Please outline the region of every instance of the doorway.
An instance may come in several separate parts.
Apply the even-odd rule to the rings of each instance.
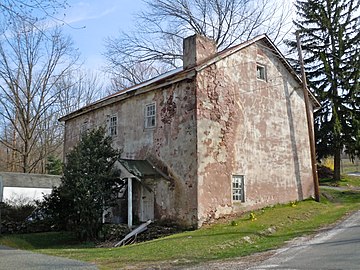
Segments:
[[[141,185],[141,190],[140,209],[139,217],[141,222],[145,222],[150,219],[153,220],[154,220],[154,193],[147,188],[145,186]]]

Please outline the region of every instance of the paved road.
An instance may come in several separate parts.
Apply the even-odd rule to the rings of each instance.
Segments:
[[[26,251],[13,249],[2,246],[0,246],[0,270],[24,270],[22,269],[31,270],[50,270],[54,269],[58,270],[62,269],[63,270],[67,269],[68,270],[93,270],[98,269],[95,265],[89,264],[74,260],[63,258],[39,254]]]
[[[306,242],[300,242],[292,246],[279,250],[272,257],[265,261],[260,265],[253,267],[247,269],[251,270],[272,270],[276,269],[299,270],[309,270],[313,269],[322,270],[336,270],[340,269],[345,270],[360,269],[360,211],[358,211],[333,229],[324,233],[321,233],[311,240]]]
[[[360,211],[358,211],[332,229],[320,233],[314,237],[307,236],[293,240],[287,247],[280,249],[252,255],[235,259],[212,262],[199,265],[189,268],[183,268],[179,267],[179,269],[194,270],[225,270],[229,269],[234,270],[325,270],[360,270]]]

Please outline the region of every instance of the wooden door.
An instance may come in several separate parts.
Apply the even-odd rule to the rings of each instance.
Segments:
[[[140,220],[141,222],[145,222],[150,219],[153,220],[154,220],[154,193],[150,191],[146,188],[143,186],[141,186],[141,190],[140,209]]]

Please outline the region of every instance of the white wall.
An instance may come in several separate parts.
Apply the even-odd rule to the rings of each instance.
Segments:
[[[45,193],[46,194],[50,194],[52,190],[52,189],[29,188],[9,187],[4,187],[3,192],[3,201],[6,202],[13,204],[18,204],[27,203],[36,200],[42,200]]]

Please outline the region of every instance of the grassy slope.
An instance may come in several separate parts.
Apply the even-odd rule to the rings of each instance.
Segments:
[[[338,191],[326,189],[326,198],[322,197],[321,204],[310,200],[291,205],[278,205],[274,207],[270,207],[254,212],[256,220],[251,220],[248,214],[231,221],[211,225],[195,231],[186,232],[151,241],[118,248],[92,248],[90,243],[87,247],[74,244],[74,239],[68,234],[60,234],[56,233],[35,235],[9,236],[0,238],[0,244],[28,249],[43,253],[67,257],[96,263],[102,269],[114,269],[123,268],[128,265],[141,267],[166,263],[165,265],[192,264],[204,261],[236,257],[267,250],[283,245],[285,241],[300,235],[313,233],[317,229],[322,226],[333,223],[347,213],[360,208],[360,192],[352,191]]]
[[[343,176],[341,180],[337,182],[334,182],[333,179],[328,178],[322,179],[320,180],[320,184],[323,185],[335,186],[351,188],[354,187],[360,187],[360,177],[352,176]]]
[[[360,170],[360,163],[359,159],[355,159],[353,163],[350,159],[342,159],[341,162],[341,173],[344,174],[354,172],[359,172]]]

